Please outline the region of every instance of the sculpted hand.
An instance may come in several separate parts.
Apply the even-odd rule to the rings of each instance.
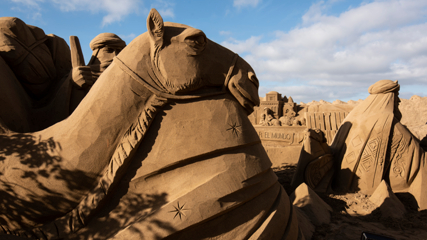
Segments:
[[[80,87],[87,87],[92,86],[94,82],[92,78],[91,68],[88,66],[77,66],[79,67],[74,67],[72,70],[72,78],[75,84],[76,84]]]

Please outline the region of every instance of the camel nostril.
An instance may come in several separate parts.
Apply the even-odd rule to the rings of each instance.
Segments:
[[[250,71],[248,71],[248,77],[250,81],[254,83],[258,88],[259,86],[259,82],[254,72]]]

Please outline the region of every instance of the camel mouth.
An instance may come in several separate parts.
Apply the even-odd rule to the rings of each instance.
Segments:
[[[236,68],[235,68],[228,84],[228,89],[249,115],[254,111],[254,106],[259,106],[260,102],[258,92],[259,82],[254,72],[248,63],[246,63],[240,56],[236,63]]]

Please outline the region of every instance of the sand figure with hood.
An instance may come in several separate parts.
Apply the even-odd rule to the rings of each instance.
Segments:
[[[69,48],[66,42],[61,38],[52,34],[46,35],[43,30],[37,27],[25,24],[22,20],[12,17],[0,17],[0,71],[1,75],[0,84],[0,118],[12,129],[19,131],[32,131],[38,128],[34,122],[40,121],[36,117],[41,114],[34,113],[33,109],[39,109],[46,106],[55,98],[55,94],[67,75],[71,69],[71,57]]]
[[[9,128],[18,132],[37,131],[50,126],[68,117],[82,99],[99,76],[111,62],[116,53],[124,47],[125,43],[116,35],[107,33],[98,35],[93,41],[94,56],[88,66],[80,67],[72,67],[70,48],[62,38],[51,34],[46,35],[43,30],[37,27],[25,24],[22,20],[14,17],[0,17],[0,72],[2,76],[0,80],[0,118]]]
[[[334,189],[342,191],[360,191],[366,194],[372,194],[382,180],[386,181],[394,192],[410,192],[416,200],[420,209],[427,209],[427,171],[425,151],[420,146],[419,140],[411,134],[409,130],[400,123],[401,115],[398,106],[400,101],[398,97],[400,86],[397,81],[381,80],[369,87],[370,96],[351,111],[349,115],[345,118],[336,135],[331,146],[336,166],[336,171],[332,185]]]
[[[90,89],[95,82],[111,63],[114,57],[118,55],[123,48],[126,47],[126,43],[118,36],[112,33],[101,33],[94,38],[90,43],[90,47],[93,52],[91,58],[86,66],[77,66],[73,68],[72,79],[74,83],[71,95],[70,106],[70,113],[72,113],[77,106]]]
[[[36,132],[16,133],[0,121],[0,188],[0,234],[39,239],[238,239],[292,240],[305,239],[298,227],[298,220],[288,196],[278,181],[256,131],[247,117],[259,103],[258,89],[259,83],[251,66],[235,53],[208,39],[203,31],[182,24],[165,22],[156,10],[152,8],[146,22],[147,32],[138,36],[116,56],[108,68],[102,73],[83,100],[69,117],[45,129]]]
[[[86,73],[75,74],[80,76],[78,77],[73,77],[73,81],[80,87],[84,87],[85,85],[92,86],[94,82],[98,79],[100,75],[112,62],[114,57],[118,55],[122,49],[127,45],[120,37],[115,34],[111,33],[101,33],[94,38],[90,43],[90,47],[93,52],[91,58],[88,63],[86,67],[79,67],[76,69],[87,69],[90,71],[90,75]],[[89,78],[86,78],[86,74],[90,76]]]
[[[302,152],[292,184],[294,188],[304,181],[313,189],[320,192],[332,190],[338,192],[355,192],[359,191],[370,196],[384,179],[394,192],[408,192],[414,196],[420,210],[427,209],[427,171],[425,151],[417,138],[404,126],[400,123],[401,115],[398,106],[400,101],[398,97],[400,86],[397,81],[381,80],[369,87],[370,96],[352,110],[342,123],[329,149],[326,143],[320,135],[314,138],[309,135],[305,136]],[[311,130],[313,134],[316,130]]]

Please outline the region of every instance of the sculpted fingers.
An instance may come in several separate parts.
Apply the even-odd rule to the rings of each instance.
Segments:
[[[72,78],[74,83],[80,87],[90,86],[93,85],[94,82],[92,78],[91,68],[87,66],[77,66],[79,67],[74,67],[72,70]]]

